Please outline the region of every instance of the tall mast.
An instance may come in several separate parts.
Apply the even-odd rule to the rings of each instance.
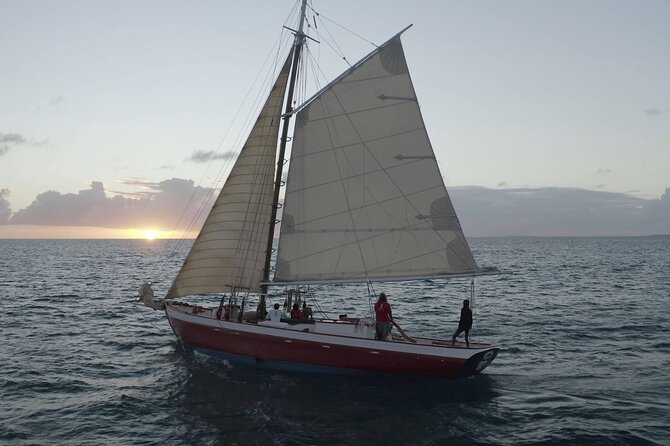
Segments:
[[[283,125],[278,154],[274,192],[269,230],[267,242],[265,264],[263,272],[263,284],[261,288],[260,302],[257,311],[259,319],[265,316],[266,312],[266,299],[268,288],[267,283],[269,279],[271,259],[273,247],[273,241],[281,186],[285,152],[288,139],[289,124],[291,116],[293,97],[297,76],[298,66],[306,36],[303,31],[304,23],[306,19],[306,12],[307,0],[302,0],[299,25],[298,29],[295,33],[292,64],[287,96],[286,98]]]

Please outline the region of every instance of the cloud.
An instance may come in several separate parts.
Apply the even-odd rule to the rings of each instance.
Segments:
[[[622,193],[566,188],[517,188],[451,187],[450,194],[466,236],[611,236],[670,234],[670,186],[659,199],[645,199]],[[193,222],[193,228],[200,228],[206,215],[196,215],[197,210],[209,209],[214,190],[195,186],[192,180],[173,178],[158,183],[139,178],[125,178],[123,184],[137,186],[134,192],[120,192],[108,191],[101,182],[93,181],[89,188],[75,193],[63,193],[48,191],[38,195],[30,205],[10,216],[7,188],[0,190],[0,224],[21,224],[61,226],[91,226],[111,228],[152,228],[166,230],[185,229]]]
[[[5,154],[13,147],[24,144],[27,142],[26,138],[20,134],[16,133],[0,133],[0,156]]]
[[[162,165],[156,168],[159,170],[173,170],[177,167],[175,165],[167,164],[166,165]]]
[[[147,180],[143,178],[135,177],[126,178],[119,180],[120,183],[126,185],[140,187],[147,189],[154,190],[158,190],[159,184],[155,182]]]
[[[615,173],[612,169],[608,169],[600,168],[594,173],[597,175],[615,175]]]
[[[10,191],[7,189],[0,189],[0,224],[5,224],[9,219],[11,212],[10,204],[7,198],[10,195]]]
[[[647,116],[656,116],[670,113],[670,110],[666,110],[658,108],[651,108],[644,111]]]
[[[517,235],[558,236],[585,236],[600,235],[605,236],[670,234],[670,187],[660,199],[645,199],[619,193],[567,188],[544,188],[490,189],[478,187],[451,187],[450,194],[466,235],[471,236],[513,236]]]
[[[200,209],[202,202],[211,196],[211,189],[196,187],[192,180],[174,178],[158,183],[138,182],[152,189],[129,196],[120,195],[108,196],[102,182],[93,181],[89,188],[78,192],[62,194],[55,191],[49,191],[39,194],[29,206],[15,213],[9,220],[8,224],[21,224],[63,226],[88,226],[112,228],[135,228],[152,227],[165,230],[170,230],[180,226],[184,229],[196,217],[195,210]],[[193,210],[189,213],[182,215],[182,211],[190,204]],[[198,216],[198,224],[202,224],[203,216]]]
[[[237,156],[237,153],[233,151],[228,151],[221,153],[217,153],[213,150],[205,151],[200,150],[193,153],[186,161],[190,161],[198,163],[204,163],[208,162],[212,160],[228,160],[233,158]]]
[[[55,107],[61,105],[65,102],[65,98],[62,96],[57,96],[57,97],[50,99],[49,102],[50,105]]]

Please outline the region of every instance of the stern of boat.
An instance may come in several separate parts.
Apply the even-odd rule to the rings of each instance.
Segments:
[[[500,349],[496,346],[491,348],[477,353],[465,361],[461,368],[461,372],[460,373],[462,378],[468,377],[480,373],[490,365],[496,357]]]

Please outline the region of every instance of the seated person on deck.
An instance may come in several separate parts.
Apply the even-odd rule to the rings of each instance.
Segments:
[[[302,319],[305,317],[303,313],[299,308],[299,307],[298,303],[295,303],[291,311],[291,318]]]
[[[303,317],[307,319],[308,318],[312,319],[312,311],[311,307],[307,306],[305,302],[303,302],[302,313],[303,313]]]
[[[274,323],[279,323],[281,322],[282,312],[279,308],[280,308],[279,304],[274,304],[274,309],[270,310],[267,315],[266,320],[267,320]]]

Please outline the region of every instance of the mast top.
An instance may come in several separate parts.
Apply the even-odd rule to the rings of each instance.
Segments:
[[[295,45],[303,44],[305,40],[305,35],[303,31],[304,27],[304,24],[306,20],[306,12],[307,0],[302,0],[301,10],[298,31],[295,36]]]

